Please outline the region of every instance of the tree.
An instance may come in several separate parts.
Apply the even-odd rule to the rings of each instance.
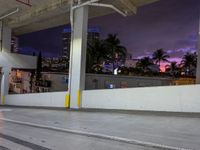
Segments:
[[[42,67],[42,54],[40,50],[37,60],[37,67],[36,74],[36,78],[38,81],[41,77]]]
[[[162,60],[164,62],[168,62],[168,58],[171,57],[164,51],[162,50],[164,49],[160,49],[156,50],[153,54],[153,60],[155,60],[155,63],[159,65],[159,69],[160,68]]]
[[[96,72],[96,70],[101,70],[102,68],[100,67],[99,67],[102,62],[110,63],[112,64],[113,72],[115,68],[115,64],[119,65],[118,64],[118,62],[123,61],[124,61],[126,57],[126,48],[122,46],[119,39],[118,39],[116,34],[109,34],[107,38],[104,40],[96,39],[90,42],[88,42],[87,51],[87,62],[86,60],[87,66],[87,72]],[[97,69],[93,69],[95,68],[99,68]],[[100,72],[102,71],[97,71]]]
[[[31,71],[30,82],[29,81],[30,85],[30,91],[33,92],[33,87],[34,81],[35,71]]]
[[[129,75],[129,68],[128,68],[124,66],[120,67],[118,69],[118,74],[121,75]]]
[[[106,59],[106,49],[105,42],[102,40],[96,39],[92,41],[93,42],[88,43],[87,50],[87,58],[86,62],[87,66],[87,72],[91,72],[93,67],[95,66],[93,65],[99,65],[101,62],[101,60]]]
[[[183,57],[181,63],[182,67],[185,68],[189,76],[190,75],[192,74],[192,68],[196,68],[197,64],[197,54],[195,53],[186,53]]]
[[[152,65],[153,65],[153,60],[149,57],[145,57],[141,59],[136,63],[136,67],[138,68],[142,68],[144,72],[148,71],[149,70],[148,67]]]
[[[119,39],[118,39],[116,34],[108,34],[108,36],[105,41],[107,52],[106,51],[108,61],[112,63],[113,65],[113,72],[115,68],[115,64],[117,63],[117,66],[119,61],[123,61],[125,60],[127,51],[125,47],[121,45],[121,43]]]
[[[172,62],[168,65],[166,65],[166,72],[169,72],[171,75],[175,76],[179,73],[179,69],[180,69],[177,64],[177,62],[173,61],[175,62]]]

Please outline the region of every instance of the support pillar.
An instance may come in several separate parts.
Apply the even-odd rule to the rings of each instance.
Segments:
[[[0,52],[2,52],[2,45],[3,39],[2,41],[3,33],[3,23],[4,22],[0,21]]]
[[[5,105],[5,96],[8,95],[9,89],[9,74],[11,70],[12,69],[8,67],[4,67],[2,68],[2,72],[1,87],[1,100],[0,104],[3,105]]]
[[[6,52],[10,53],[11,51],[11,28],[8,28],[10,27],[4,25],[2,21],[0,21],[0,52]]]
[[[85,76],[86,58],[87,38],[88,18],[88,6],[85,6],[77,8],[74,10],[73,19],[73,26],[71,46],[70,59],[69,81],[69,85],[70,103],[70,108],[80,108],[81,106],[81,93],[85,88]]]
[[[11,70],[11,68],[7,66],[9,64],[0,64],[0,68],[2,68],[1,73],[2,71],[2,76],[0,82],[0,87],[1,85],[0,90],[1,90],[0,93],[0,105],[4,105],[5,103],[5,96],[8,95],[9,89],[9,74]],[[3,52],[5,52],[10,53],[11,51],[11,28],[8,27],[4,25],[2,21],[0,21],[0,53]]]
[[[198,53],[197,62],[196,75],[196,84],[200,84],[200,14],[199,17],[199,26],[198,39],[198,46],[197,55]]]

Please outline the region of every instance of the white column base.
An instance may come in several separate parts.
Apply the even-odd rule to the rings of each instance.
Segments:
[[[9,76],[11,69],[6,67],[5,66],[2,70],[2,74],[1,85],[1,99],[0,103],[1,105],[5,105],[6,101],[6,95],[8,95],[9,89]]]

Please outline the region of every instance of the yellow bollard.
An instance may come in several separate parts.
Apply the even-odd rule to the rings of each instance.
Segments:
[[[65,107],[68,108],[69,108],[70,102],[70,95],[68,94],[66,94],[65,101]]]
[[[77,106],[80,107],[81,107],[81,92],[82,91],[78,90],[77,95]]]
[[[2,96],[2,105],[5,105],[5,96]]]

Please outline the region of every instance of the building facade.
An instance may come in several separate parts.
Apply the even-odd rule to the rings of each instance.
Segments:
[[[18,53],[19,51],[19,42],[18,37],[14,36],[12,36],[11,39],[11,52],[14,53]]]
[[[71,29],[69,28],[65,28],[63,31],[62,35],[63,47],[62,53],[62,57],[69,60],[70,53],[71,37]],[[87,39],[89,44],[92,40],[98,39],[100,38],[100,29],[96,27],[92,27],[94,28],[89,28],[88,31]]]

